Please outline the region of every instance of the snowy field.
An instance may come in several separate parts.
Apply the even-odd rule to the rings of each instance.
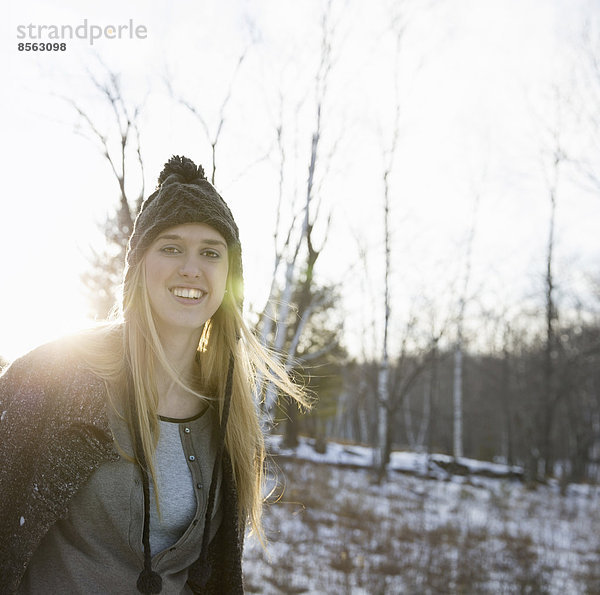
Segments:
[[[248,539],[245,556],[246,589],[248,593],[362,594],[439,593],[538,593],[559,594],[600,593],[600,487],[573,485],[562,491],[554,484],[528,488],[516,479],[483,477],[489,466],[464,459],[460,462],[472,470],[468,476],[449,476],[440,470],[428,478],[417,475],[423,468],[424,457],[407,453],[394,453],[394,469],[380,486],[375,483],[369,470],[360,466],[368,460],[369,451],[329,444],[326,455],[317,455],[305,441],[296,453],[305,460],[282,456],[275,458],[277,478],[271,481],[278,497],[266,508],[264,521],[269,543],[266,554],[256,540]],[[348,465],[349,461],[338,461],[344,450],[365,455],[351,461],[356,467],[327,464],[327,458]],[[502,466],[490,467],[500,475],[508,470]],[[277,453],[278,438],[270,446]]]

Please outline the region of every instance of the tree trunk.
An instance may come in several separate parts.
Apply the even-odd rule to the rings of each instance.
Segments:
[[[512,418],[512,402],[510,376],[510,362],[509,349],[506,336],[503,352],[502,366],[501,395],[502,406],[504,413],[504,442],[505,440],[504,454],[507,464],[512,466],[514,463],[514,454]]]
[[[436,406],[435,394],[437,383],[437,372],[438,364],[437,351],[436,349],[432,355],[429,389],[429,398],[428,396],[430,414],[428,420],[427,426],[426,447],[427,453],[431,455],[433,448],[433,438],[435,434]]]
[[[463,362],[462,339],[460,330],[454,353],[454,368],[453,391],[453,456],[456,458],[463,456],[463,428],[462,405],[462,390]]]
[[[545,476],[552,475],[554,464],[552,446],[552,430],[556,397],[555,359],[556,341],[555,325],[557,317],[554,296],[555,289],[554,285],[553,268],[554,236],[556,208],[556,192],[558,172],[560,161],[557,153],[554,163],[554,179],[550,188],[550,214],[546,266],[546,305],[545,309],[546,327],[546,340],[544,358],[543,388],[544,392],[542,396],[543,411],[541,455],[543,462],[543,472]]]
[[[386,353],[378,375],[378,412],[377,423],[376,448],[374,448],[374,466],[378,473],[379,479],[385,475],[387,465],[389,458],[389,453],[386,461],[386,446],[388,433],[389,415],[387,404],[389,401],[389,370],[387,358]]]

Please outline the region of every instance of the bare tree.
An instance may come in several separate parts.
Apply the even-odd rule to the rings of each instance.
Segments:
[[[422,345],[416,344],[417,328],[422,322],[413,315],[409,319],[402,336],[402,341],[398,357],[390,371],[387,415],[383,456],[387,466],[392,450],[392,434],[395,420],[402,407],[404,413],[406,434],[412,448],[424,445],[429,428],[432,400],[430,392],[433,386],[425,386],[423,402],[424,406],[423,414],[418,429],[418,436],[415,435],[411,407],[409,400],[411,394],[414,390],[418,381],[422,379],[427,370],[435,370],[435,364],[437,356],[439,343],[447,329],[447,321],[438,328],[433,323],[430,327],[430,336],[425,336]],[[412,344],[409,349],[409,342]]]
[[[580,133],[576,135],[577,144],[573,146],[566,158],[574,167],[578,175],[578,180],[584,188],[596,195],[600,195],[600,176],[597,165],[600,155],[600,116],[598,110],[598,106],[600,102],[600,25],[599,19],[589,16],[582,26],[581,43],[578,54],[578,60],[573,69],[578,74],[577,96],[578,102],[570,105],[569,109],[576,117],[581,127]]]
[[[314,234],[315,225],[321,220],[321,198],[317,182],[317,168],[325,171],[327,163],[322,154],[323,119],[329,79],[333,64],[332,41],[335,31],[335,24],[332,20],[332,0],[325,5],[321,21],[321,44],[320,59],[314,81],[315,102],[314,121],[311,138],[304,198],[301,210],[293,215],[285,233],[279,231],[283,225],[282,212],[286,156],[284,134],[283,99],[280,95],[280,115],[276,130],[280,161],[279,178],[279,195],[274,236],[275,258],[271,291],[261,318],[261,338],[277,353],[286,352],[285,366],[291,370],[297,361],[298,345],[312,315],[323,306],[323,297],[315,288],[314,275],[316,263],[326,242],[329,226],[329,219],[325,224],[325,228],[320,245],[315,245]],[[297,442],[296,410],[291,406],[287,411],[286,442],[292,446]],[[272,420],[277,395],[274,386],[268,385],[263,406],[266,423]],[[284,266],[282,286],[277,283],[278,270]],[[301,104],[296,105],[296,114]]]
[[[421,320],[415,320],[414,324],[415,328],[410,330],[413,346],[409,352],[406,346],[406,339],[402,341],[402,347],[394,372],[395,381],[392,391],[395,412],[402,407],[405,432],[409,447],[413,450],[431,452],[437,414],[436,407],[438,384],[438,369],[440,361],[440,351],[439,346],[450,325],[450,318],[439,322],[433,303],[429,301],[418,309],[422,316]],[[422,337],[420,344],[416,344],[417,335]],[[424,329],[420,332],[415,331],[418,325]]]
[[[194,102],[187,99],[182,95],[177,94],[173,88],[170,75],[164,78],[171,97],[175,99],[191,113],[199,123],[211,148],[211,183],[215,186],[217,165],[217,149],[226,121],[226,112],[232,96],[234,85],[249,50],[251,46],[246,46],[238,58],[227,89],[219,108],[218,121],[211,127],[204,114],[204,109],[201,105],[201,101]]]
[[[100,62],[103,70],[103,77],[99,78],[89,71],[89,78],[100,97],[110,109],[112,114],[112,121],[108,128],[102,128],[93,113],[92,108],[85,107],[70,97],[62,97],[74,109],[78,116],[77,132],[95,144],[108,165],[119,187],[119,201],[115,213],[107,217],[102,227],[106,240],[106,247],[99,251],[93,250],[91,261],[92,269],[83,275],[83,280],[89,291],[92,308],[95,315],[100,318],[105,318],[116,303],[116,290],[121,281],[128,238],[132,232],[134,219],[144,197],[144,169],[141,147],[139,121],[143,104],[132,105],[124,96],[119,74]],[[138,189],[131,194],[127,187],[130,176],[134,179]]]
[[[471,222],[466,242],[464,262],[465,266],[462,286],[459,298],[456,326],[456,341],[454,349],[453,407],[453,454],[455,458],[463,457],[463,367],[464,333],[465,312],[469,299],[470,284],[472,265],[473,247],[476,230],[479,207],[480,203],[481,192],[478,188],[474,194],[474,198]]]
[[[395,158],[399,141],[401,112],[400,71],[399,62],[408,21],[406,14],[401,6],[393,16],[391,26],[394,35],[395,47],[393,67],[394,93],[394,107],[389,145],[384,151],[383,188],[384,264],[385,262],[384,275],[383,311],[384,312],[381,360],[379,369],[377,398],[379,411],[377,427],[377,447],[374,451],[373,464],[380,478],[385,474],[387,463],[386,446],[390,412],[389,373],[389,331],[391,311],[390,280],[391,274],[391,234],[390,225],[391,203],[391,177],[394,167]]]
[[[558,354],[560,338],[558,331],[559,316],[556,300],[556,283],[554,270],[556,213],[560,176],[566,157],[562,144],[564,100],[559,89],[555,86],[553,99],[556,112],[554,121],[546,130],[549,141],[549,154],[543,168],[548,191],[549,206],[548,235],[546,247],[544,287],[545,301],[544,315],[545,321],[545,338],[543,363],[541,373],[541,392],[537,419],[540,424],[539,439],[532,451],[532,460],[530,464],[530,470],[535,477],[538,472],[544,477],[553,471],[552,430],[558,403],[561,397],[558,387]],[[542,468],[538,464],[538,458]]]

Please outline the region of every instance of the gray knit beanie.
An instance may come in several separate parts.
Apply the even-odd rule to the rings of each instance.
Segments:
[[[239,231],[232,214],[226,203],[206,178],[202,166],[196,166],[193,161],[186,157],[173,156],[165,165],[158,179],[158,188],[143,203],[135,221],[133,231],[129,241],[126,259],[125,286],[130,272],[138,263],[148,248],[161,232],[170,227],[188,223],[203,223],[209,225],[221,234],[227,242],[229,257],[229,273],[234,301],[241,309],[243,301],[243,277]]]

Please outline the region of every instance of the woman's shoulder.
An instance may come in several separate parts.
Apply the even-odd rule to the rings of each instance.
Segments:
[[[16,358],[5,367],[4,373],[8,372],[11,368],[27,366],[34,364],[51,364],[57,362],[72,362],[91,350],[95,346],[99,347],[103,344],[107,348],[121,328],[114,325],[99,325],[79,332],[61,337],[41,344]]]
[[[0,414],[4,411],[6,416],[11,411],[31,414],[43,410],[49,415],[63,415],[68,419],[79,415],[98,416],[105,404],[106,386],[103,378],[95,371],[90,359],[96,350],[103,351],[112,348],[110,336],[106,329],[94,329],[52,341],[39,346],[13,361],[0,377]]]
[[[56,373],[56,371],[68,365],[74,358],[74,350],[69,338],[61,338],[40,345],[13,360],[3,371],[1,377],[4,383],[10,380],[18,380],[22,382],[32,375],[37,375],[41,377]]]
[[[20,385],[33,383],[37,384],[56,383],[62,384],[73,381],[87,374],[93,374],[94,366],[94,360],[106,359],[107,355],[114,358],[116,354],[122,331],[120,325],[113,325],[98,326],[42,344],[14,360],[3,371],[0,377],[3,385],[16,383]]]

